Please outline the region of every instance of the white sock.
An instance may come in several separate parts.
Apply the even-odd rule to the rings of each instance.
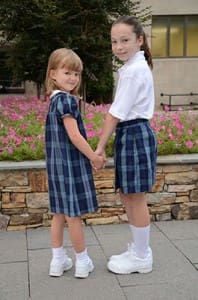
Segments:
[[[52,254],[53,260],[58,260],[58,261],[62,260],[61,261],[63,260],[65,255],[65,251],[63,247],[63,246],[56,248],[52,248]]]
[[[137,227],[133,225],[129,224],[132,233],[134,244],[134,249],[136,253],[139,258],[145,258],[148,254],[149,245],[150,235],[150,223],[148,226],[144,227]]]
[[[87,249],[85,249],[85,250],[79,253],[77,253],[75,252],[76,259],[78,262],[87,263],[89,262],[89,257],[87,251]]]

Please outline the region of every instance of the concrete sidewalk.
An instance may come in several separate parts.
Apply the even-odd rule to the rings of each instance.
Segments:
[[[51,257],[49,228],[44,228],[30,229],[26,231],[0,232],[0,300],[25,300],[29,299],[38,300],[60,300],[64,299],[79,300],[168,300],[198,300],[198,220],[190,220],[188,221],[169,221],[152,223],[151,234],[151,246],[153,250],[154,262],[153,272],[145,274],[116,275],[109,272],[106,268],[106,263],[109,256],[120,252],[125,251],[127,243],[130,239],[130,232],[127,224],[117,225],[102,225],[85,227],[86,238],[89,253],[95,264],[95,271],[86,279],[77,279],[73,277],[74,272],[73,268],[69,271],[59,278],[52,278],[48,276],[48,269]],[[71,245],[68,241],[68,233],[66,227],[65,232],[65,245],[70,256],[74,257]]]

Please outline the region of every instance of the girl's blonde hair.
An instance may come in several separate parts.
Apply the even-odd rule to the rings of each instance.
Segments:
[[[80,79],[78,84],[70,93],[76,96],[79,96],[78,91],[80,87],[81,83],[81,75],[83,68],[83,64],[80,58],[73,50],[65,48],[59,48],[61,49],[54,50],[51,54],[48,61],[48,65],[46,75],[45,83],[46,95],[49,96],[54,90],[59,89],[57,86],[55,81],[51,78],[50,79],[50,74],[51,70],[55,70],[58,68],[62,68],[66,67],[67,69],[71,71],[75,71],[80,73]]]

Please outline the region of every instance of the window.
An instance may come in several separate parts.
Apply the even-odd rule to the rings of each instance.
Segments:
[[[181,16],[152,16],[152,51],[153,57],[198,57],[198,15],[188,16]]]

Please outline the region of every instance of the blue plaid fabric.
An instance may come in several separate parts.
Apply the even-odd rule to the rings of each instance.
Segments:
[[[126,121],[119,123],[116,129],[115,146],[114,156],[115,164],[115,190],[120,189],[122,193],[126,194],[150,191],[152,187],[155,182],[155,175],[157,155],[157,151],[156,140],[155,135],[150,127],[149,122],[143,119],[135,119],[137,120]]]
[[[63,123],[63,117],[67,115],[73,116],[76,120],[81,134],[86,140],[86,134],[82,118],[78,108],[77,100],[74,96],[64,92],[60,92],[52,96],[46,120],[46,129],[45,133],[46,147],[46,160],[48,179],[48,187],[50,208],[51,212],[64,214],[73,217],[92,212],[97,211],[98,207],[97,203],[94,183],[91,165],[89,159],[80,152],[71,142]]]

